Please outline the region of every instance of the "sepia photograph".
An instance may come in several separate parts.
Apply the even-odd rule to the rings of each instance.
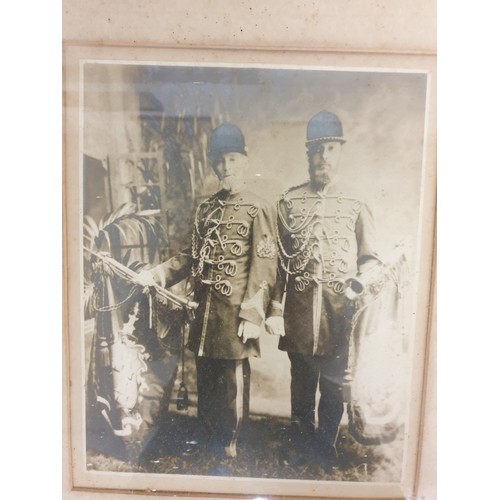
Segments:
[[[304,496],[322,497],[349,491],[396,497],[402,483],[413,483],[417,467],[432,259],[433,220],[428,193],[434,170],[426,162],[429,120],[429,70],[306,64],[85,58],[79,60],[67,117],[74,141],[65,167],[70,186],[65,199],[70,210],[68,233],[72,239],[68,361],[71,450],[74,486],[135,491],[278,494],[285,491]]]

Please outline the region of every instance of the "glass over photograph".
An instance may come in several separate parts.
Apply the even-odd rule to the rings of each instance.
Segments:
[[[425,72],[328,68],[140,63],[87,60],[81,64],[80,133],[82,319],[80,334],[82,353],[81,385],[84,389],[86,470],[125,473],[399,484],[407,455],[408,421],[411,406],[421,402],[410,399],[414,370],[415,327],[424,146],[428,76]]]

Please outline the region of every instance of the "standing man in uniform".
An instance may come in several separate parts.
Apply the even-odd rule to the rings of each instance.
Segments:
[[[243,422],[249,415],[250,357],[260,356],[259,337],[269,302],[269,291],[275,284],[277,269],[277,251],[275,241],[275,213],[266,202],[246,188],[244,178],[248,160],[244,138],[240,128],[225,122],[212,132],[209,142],[209,160],[220,182],[220,190],[199,205],[196,212],[190,249],[141,274],[141,283],[146,284],[157,283],[167,288],[191,275],[195,281],[194,300],[199,303],[190,331],[188,346],[196,355],[198,402],[198,416],[207,431],[213,449],[224,451],[227,457],[237,456],[237,438]]]
[[[371,213],[363,202],[342,189],[339,180],[339,164],[342,147],[345,142],[341,122],[334,113],[322,111],[312,117],[308,124],[306,145],[309,168],[309,181],[286,190],[278,202],[278,217],[279,279],[273,299],[273,311],[265,323],[269,333],[280,335],[279,349],[287,351],[291,365],[291,447],[286,456],[300,461],[309,454],[315,456],[327,468],[337,467],[339,462],[336,447],[337,434],[344,410],[343,395],[343,383],[348,361],[349,336],[354,305],[344,294],[348,281],[379,262],[375,249],[374,226]],[[318,387],[320,394],[316,416],[316,394]]]

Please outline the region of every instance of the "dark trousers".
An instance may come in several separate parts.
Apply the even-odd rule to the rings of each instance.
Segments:
[[[230,360],[196,357],[197,375],[198,403],[198,417],[203,424],[210,437],[218,443],[235,451],[237,439],[243,422],[248,418],[249,412],[250,377],[250,364],[248,359],[236,360]]]
[[[326,448],[334,447],[340,423],[344,410],[342,387],[345,367],[345,361],[337,357],[323,357],[293,353],[288,353],[291,364],[291,401],[292,433],[297,442],[304,444],[311,440],[314,435],[317,439],[313,440]],[[316,394],[319,385],[320,397],[318,407],[317,428],[315,432],[316,416]]]

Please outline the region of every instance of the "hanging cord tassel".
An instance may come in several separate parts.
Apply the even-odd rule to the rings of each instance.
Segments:
[[[104,274],[101,268],[101,273],[98,279],[98,285],[96,288],[97,292],[95,298],[96,304],[99,306],[95,308],[98,312],[97,319],[98,324],[97,327],[97,344],[96,357],[97,365],[103,368],[109,368],[111,365],[111,361],[109,341],[107,334],[107,329],[105,323],[105,314],[106,314],[104,306],[105,298],[105,281]]]
[[[181,357],[181,380],[176,400],[177,411],[184,411],[188,409],[189,402],[187,389],[185,385],[185,361],[184,357],[185,341],[185,332],[188,324],[185,322],[182,327],[182,334]]]
[[[159,302],[158,301],[158,297],[156,293],[156,289],[153,287],[149,287],[147,293],[149,309],[149,327],[154,333],[154,335],[158,336],[158,328],[159,324],[158,313]]]
[[[147,294],[149,309],[149,328],[154,330],[155,333],[157,333],[157,328],[156,330],[157,325],[156,318],[156,306],[154,302],[154,288],[150,287]]]

